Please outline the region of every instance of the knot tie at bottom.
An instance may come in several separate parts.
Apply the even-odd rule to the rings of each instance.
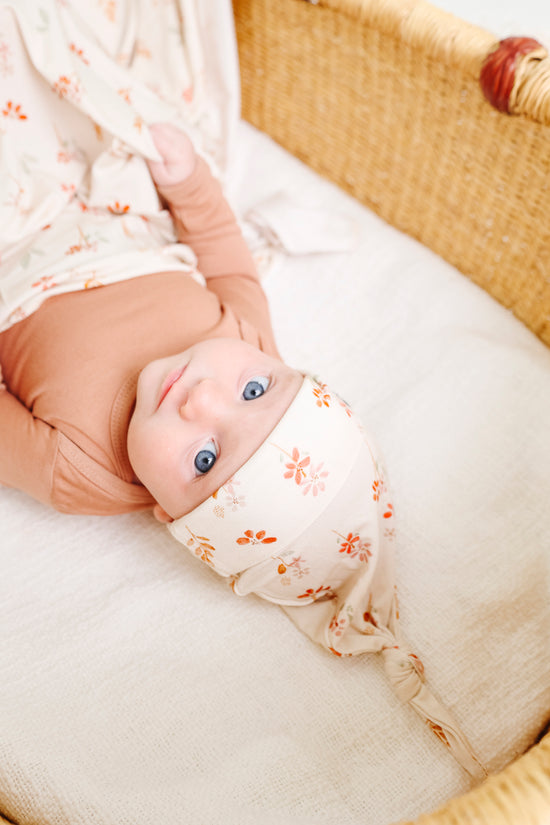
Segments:
[[[413,654],[406,652],[398,646],[384,648],[382,651],[386,673],[399,699],[405,703],[409,702],[422,690],[424,669],[419,658]]]

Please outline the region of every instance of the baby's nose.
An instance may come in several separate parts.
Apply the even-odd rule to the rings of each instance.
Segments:
[[[187,396],[180,407],[180,416],[185,419],[192,420],[202,419],[206,420],[213,418],[218,419],[223,416],[228,406],[228,400],[224,391],[214,380],[208,379],[204,379],[199,381],[191,387]]]

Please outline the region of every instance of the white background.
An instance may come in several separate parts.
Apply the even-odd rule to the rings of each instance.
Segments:
[[[489,30],[500,38],[516,35],[533,37],[541,42],[550,50],[550,3],[546,0],[430,0],[433,4],[463,19]]]

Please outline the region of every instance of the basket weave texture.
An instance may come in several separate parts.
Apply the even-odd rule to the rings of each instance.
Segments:
[[[393,225],[431,248],[516,314],[545,343],[550,346],[550,59],[543,48],[518,61],[508,114],[494,110],[481,93],[480,74],[487,56],[500,45],[492,35],[420,0],[233,0],[241,68],[243,116],[311,167],[340,186]],[[550,737],[548,733],[540,743],[496,776],[433,813],[421,816],[414,825],[550,825]]]
[[[484,99],[479,81],[482,64],[499,43],[492,35],[420,0],[277,0],[234,0],[242,75],[243,116],[321,174],[329,178],[396,227],[431,248],[508,307],[537,335],[550,345],[550,159],[550,59],[543,48],[519,61],[510,103],[517,116],[499,113]]]

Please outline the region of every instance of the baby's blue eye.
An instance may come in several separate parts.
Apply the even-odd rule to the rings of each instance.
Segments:
[[[270,382],[268,377],[263,376],[257,376],[248,382],[244,388],[243,395],[244,400],[253,400],[264,394],[268,387]]]
[[[194,464],[197,474],[206,474],[213,466],[217,459],[217,452],[216,447],[213,441],[209,441],[197,454],[194,460]]]

